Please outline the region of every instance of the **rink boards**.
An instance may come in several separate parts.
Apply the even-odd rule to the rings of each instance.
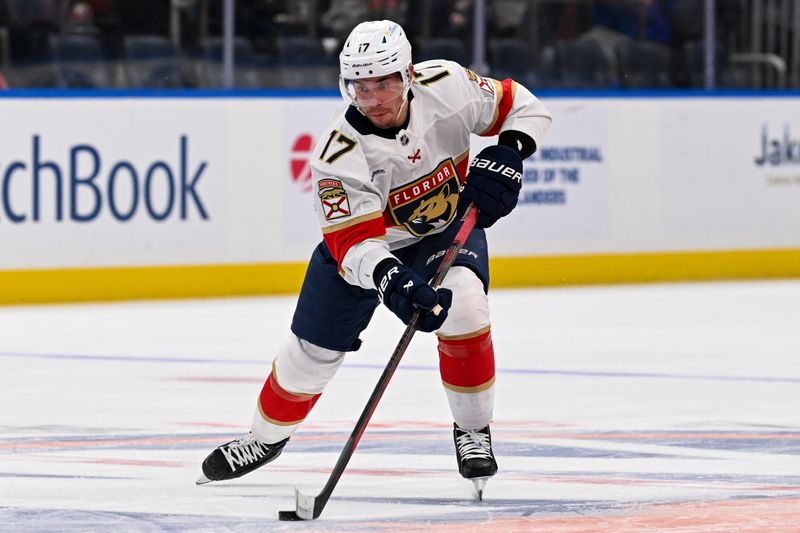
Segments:
[[[134,92],[46,93],[14,93],[0,98],[0,115],[7,126],[0,133],[0,303],[291,293],[299,288],[308,255],[319,240],[308,160],[315,141],[327,134],[326,124],[341,102],[333,93]],[[669,96],[634,94],[630,97],[542,94],[555,120],[540,151],[525,163],[523,189],[517,210],[489,231],[494,286],[511,286],[800,276],[800,95],[673,95]],[[495,139],[474,139],[473,154]]]

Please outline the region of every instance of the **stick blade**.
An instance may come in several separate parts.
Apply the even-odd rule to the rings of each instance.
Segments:
[[[299,517],[295,511],[278,511],[278,519],[281,521],[299,521],[304,519]]]
[[[293,511],[279,511],[278,516],[279,520],[286,521],[312,520],[318,517],[320,513],[315,513],[315,508],[316,498],[313,496],[307,496],[300,493],[298,489],[295,487],[296,505],[296,509]]]

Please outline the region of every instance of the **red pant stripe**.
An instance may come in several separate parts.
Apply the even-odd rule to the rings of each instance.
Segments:
[[[495,368],[493,347],[490,330],[471,338],[452,340],[439,338],[440,373],[444,383],[453,387],[464,388],[475,388],[493,381],[495,376]]]
[[[264,385],[259,397],[260,412],[267,418],[281,424],[293,424],[302,422],[311,410],[321,394],[311,395],[305,395],[292,393],[282,388],[271,373]]]

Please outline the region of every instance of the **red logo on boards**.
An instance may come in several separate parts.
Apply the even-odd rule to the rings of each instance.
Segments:
[[[290,169],[292,180],[304,192],[310,192],[312,189],[310,159],[315,143],[312,135],[303,133],[299,135],[295,140],[292,146],[290,154]]]

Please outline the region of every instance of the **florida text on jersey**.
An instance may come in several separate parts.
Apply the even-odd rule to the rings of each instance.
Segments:
[[[349,283],[374,289],[370,268],[390,255],[390,251],[407,246],[430,234],[443,231],[455,217],[460,186],[466,178],[471,134],[493,136],[507,130],[522,131],[538,144],[550,122],[549,112],[527,89],[510,79],[499,81],[481,76],[451,61],[433,60],[415,65],[414,82],[409,93],[409,114],[406,124],[398,128],[378,129],[354,107],[346,106],[338,111],[317,144],[311,161],[316,209],[326,245],[339,264],[341,273]]]

